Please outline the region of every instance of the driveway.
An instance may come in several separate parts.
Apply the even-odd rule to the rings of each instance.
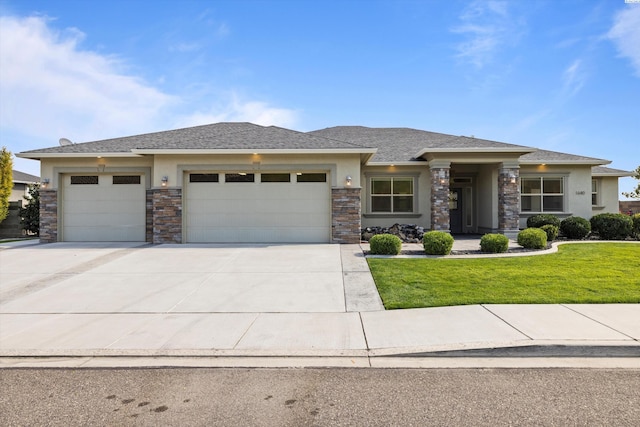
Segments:
[[[237,245],[166,245],[90,243],[57,243],[0,250],[0,313],[275,313],[323,313],[347,311],[340,245],[319,244]]]

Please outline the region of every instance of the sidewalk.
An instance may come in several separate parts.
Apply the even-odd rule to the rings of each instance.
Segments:
[[[581,359],[584,366],[599,366],[605,357],[619,367],[640,368],[640,304],[475,305],[387,311],[383,309],[359,245],[342,245],[341,252],[346,304],[345,312],[301,313],[214,313],[210,312],[0,313],[0,367],[41,366],[329,366],[377,367],[460,366],[472,358],[480,366],[549,366],[545,360],[554,359],[552,366],[565,366],[569,359]]]

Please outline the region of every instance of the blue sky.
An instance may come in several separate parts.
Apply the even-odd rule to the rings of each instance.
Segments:
[[[248,121],[305,131],[338,125],[401,126],[459,135],[466,135],[613,160],[612,167],[630,171],[640,165],[640,4],[633,0],[463,1],[167,1],[160,0],[58,1],[0,0],[0,143],[14,152],[57,145],[60,136],[79,142],[223,121]],[[15,158],[15,169],[38,174],[38,162]],[[629,191],[637,181],[629,178],[621,179],[621,191]]]

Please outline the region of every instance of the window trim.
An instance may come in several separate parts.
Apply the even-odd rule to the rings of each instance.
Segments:
[[[520,182],[520,213],[524,215],[545,213],[558,214],[567,213],[567,200],[568,176],[555,174],[550,175],[540,174],[522,174]],[[544,201],[545,196],[562,196],[562,205],[561,210],[545,210]],[[560,193],[544,193],[544,179],[553,180],[561,180],[562,192]],[[526,212],[523,208],[523,197],[539,197],[540,201],[540,210],[528,210]],[[532,180],[534,179],[538,179],[540,183],[540,193],[523,193],[523,187],[525,180]]]
[[[601,180],[597,178],[592,178],[591,199],[591,203],[592,207],[597,207],[601,205]],[[594,183],[595,185],[595,192],[594,189]],[[595,200],[594,198],[595,195]]]
[[[408,173],[365,173],[366,190],[365,211],[363,214],[364,217],[375,218],[389,217],[408,218],[415,218],[423,216],[419,212],[419,182],[420,172]],[[411,179],[413,183],[413,201],[412,212],[372,212],[372,179],[388,179],[390,178]]]

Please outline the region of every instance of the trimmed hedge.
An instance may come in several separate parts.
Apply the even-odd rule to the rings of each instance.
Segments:
[[[633,222],[630,216],[617,213],[604,213],[593,216],[590,220],[592,231],[598,234],[599,238],[603,240],[623,240],[632,235]]]
[[[423,246],[426,254],[431,255],[448,255],[451,251],[454,242],[454,238],[448,233],[440,231],[431,231],[424,234],[423,239]]]
[[[559,228],[560,224],[560,220],[557,216],[550,214],[539,214],[531,216],[527,220],[527,228],[541,228],[545,225],[553,225]]]
[[[631,217],[632,219],[632,230],[634,235],[636,239],[640,240],[640,213],[637,213]]]
[[[505,235],[501,234],[486,234],[481,237],[480,244],[481,252],[490,253],[502,253],[507,252],[509,243],[509,239]]]
[[[541,249],[546,248],[547,244],[547,234],[542,229],[533,227],[535,228],[528,228],[524,230],[519,233],[517,239],[517,243],[523,247],[529,249]]]
[[[572,216],[565,219],[561,222],[560,229],[562,235],[569,239],[579,239],[581,240],[585,238],[590,234],[591,230],[591,223],[587,219],[577,216]]]
[[[396,255],[400,253],[401,249],[402,242],[400,238],[394,235],[388,234],[373,235],[369,241],[370,247],[370,253],[377,255]]]
[[[548,224],[547,224],[540,227],[547,235],[547,241],[550,242],[554,240],[558,237],[559,227],[554,225]]]

